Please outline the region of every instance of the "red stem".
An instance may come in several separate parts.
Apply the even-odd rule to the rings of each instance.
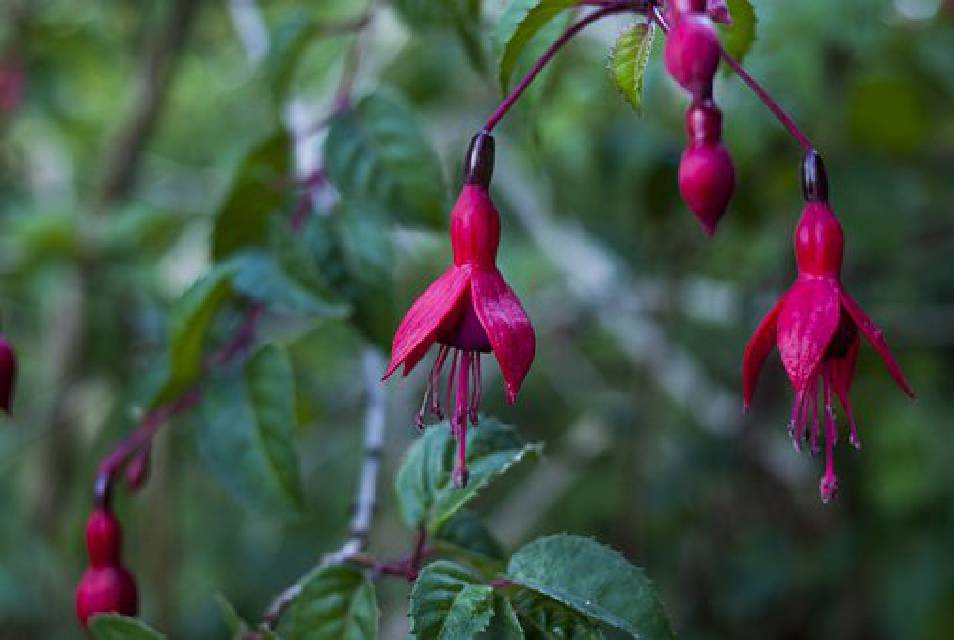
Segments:
[[[555,41],[549,47],[520,82],[492,114],[484,125],[484,131],[491,132],[553,57],[566,43],[591,23],[609,15],[637,10],[637,3],[631,2],[618,2],[606,5],[572,25]]]
[[[108,456],[101,461],[94,483],[94,497],[97,505],[104,506],[109,503],[117,472],[129,459],[149,445],[152,439],[171,419],[196,405],[202,397],[203,385],[199,382],[188,388],[176,398],[148,412],[141,420],[138,428],[118,444]],[[264,307],[261,303],[254,303],[248,309],[244,320],[233,337],[219,352],[208,359],[206,369],[212,369],[222,366],[230,362],[240,353],[246,350],[254,338],[255,329]]]
[[[744,83],[748,86],[773,114],[802,148],[805,153],[815,148],[813,143],[799,128],[794,121],[782,107],[771,97],[763,86],[750,75],[740,63],[723,49],[722,57]],[[657,5],[651,7],[651,17],[659,25],[663,32],[668,34],[669,26]]]

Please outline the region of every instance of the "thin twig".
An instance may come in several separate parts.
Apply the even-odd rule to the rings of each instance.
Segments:
[[[484,130],[488,132],[492,131],[549,62],[562,47],[587,26],[607,16],[620,13],[638,11],[640,3],[630,2],[616,2],[605,5],[572,25],[545,51],[519,83],[488,119],[484,126]]]
[[[385,394],[379,378],[385,364],[383,357],[372,347],[366,347],[362,356],[363,378],[367,393],[367,404],[364,428],[364,458],[359,473],[359,482],[349,536],[339,549],[323,556],[318,564],[274,598],[266,610],[259,627],[263,631],[273,630],[283,612],[297,599],[308,580],[319,570],[359,558],[365,547],[376,504],[378,477],[383,440],[385,416]]]
[[[179,57],[201,0],[175,0],[168,10],[166,18],[147,50],[138,74],[138,82],[129,114],[108,152],[104,177],[99,190],[98,201],[102,208],[125,196],[132,189],[147,140],[155,126],[162,108],[168,95],[174,68]]]

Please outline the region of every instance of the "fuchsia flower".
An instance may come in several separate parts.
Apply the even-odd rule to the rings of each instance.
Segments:
[[[519,300],[504,280],[495,264],[500,235],[500,218],[488,193],[493,164],[493,137],[482,131],[472,140],[466,169],[465,184],[450,216],[450,233],[455,263],[416,300],[398,327],[393,341],[392,358],[384,378],[391,376],[402,363],[406,376],[436,342],[440,345],[417,421],[422,428],[427,411],[443,420],[440,385],[443,368],[450,362],[444,402],[448,408],[454,394],[454,409],[450,416],[453,433],[459,444],[453,482],[459,487],[466,485],[468,474],[466,466],[466,440],[468,420],[476,426],[481,393],[481,354],[493,352],[504,378],[508,401],[513,404],[534,357],[535,335],[530,321]]]
[[[837,494],[838,484],[834,470],[833,451],[837,438],[837,426],[832,396],[837,396],[848,419],[852,446],[861,448],[849,398],[860,342],[859,329],[879,354],[891,375],[906,394],[915,397],[886,343],[881,331],[844,289],[840,279],[844,246],[843,230],[827,202],[827,180],[820,156],[810,151],[803,167],[803,185],[807,202],[795,233],[795,252],[799,279],[762,321],[746,348],[743,366],[743,386],[744,404],[747,411],[755,390],[759,372],[773,345],[777,344],[783,365],[793,385],[795,397],[789,429],[796,450],[801,450],[801,439],[810,440],[813,455],[819,453],[822,423],[824,427],[826,464],[820,487],[821,499],[827,503]]]

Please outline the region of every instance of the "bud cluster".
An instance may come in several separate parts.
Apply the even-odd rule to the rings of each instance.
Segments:
[[[693,98],[686,116],[688,143],[681,159],[679,170],[679,184],[681,195],[709,235],[713,234],[718,222],[725,212],[735,187],[735,175],[731,157],[722,143],[722,115],[713,99],[712,85],[721,57],[722,49],[712,21],[705,15],[707,3],[694,0],[681,0],[674,3],[671,13],[674,22],[666,42],[665,63],[670,74]]]
[[[138,595],[136,585],[132,575],[123,565],[121,559],[121,525],[108,507],[98,507],[89,517],[86,528],[86,541],[90,566],[83,575],[77,587],[75,597],[76,614],[81,624],[86,627],[90,618],[96,614],[115,613],[130,616],[136,615],[138,604]]]

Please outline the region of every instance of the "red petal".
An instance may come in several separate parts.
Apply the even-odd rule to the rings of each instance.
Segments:
[[[905,393],[913,398],[915,394],[908,384],[899,366],[895,360],[883,336],[883,332],[867,315],[853,298],[842,290],[841,295],[841,302],[847,312],[881,357],[890,374]]]
[[[428,287],[422,295],[418,297],[403,319],[397,330],[393,341],[391,362],[383,378],[388,378],[403,363],[405,376],[416,365],[439,336],[451,329],[460,312],[460,303],[466,292],[471,270],[469,266],[459,267],[453,266]]]
[[[747,344],[743,360],[743,391],[744,411],[748,410],[757,385],[758,377],[765,360],[776,343],[776,329],[778,316],[785,300],[784,295],[763,319]]]
[[[831,360],[832,382],[832,386],[834,391],[842,401],[843,406],[847,409],[846,400],[852,385],[856,367],[857,358],[860,346],[860,338],[856,334],[847,351],[843,358],[836,358]]]
[[[529,319],[519,300],[497,270],[478,269],[473,272],[471,283],[472,300],[478,317],[488,336],[506,384],[508,400],[513,405],[523,380],[531,365],[535,354],[535,334]]]
[[[838,326],[840,309],[838,294],[840,289],[834,279],[824,278],[798,279],[786,295],[778,320],[777,338],[781,360],[796,391],[803,390],[817,373],[819,367]]]

